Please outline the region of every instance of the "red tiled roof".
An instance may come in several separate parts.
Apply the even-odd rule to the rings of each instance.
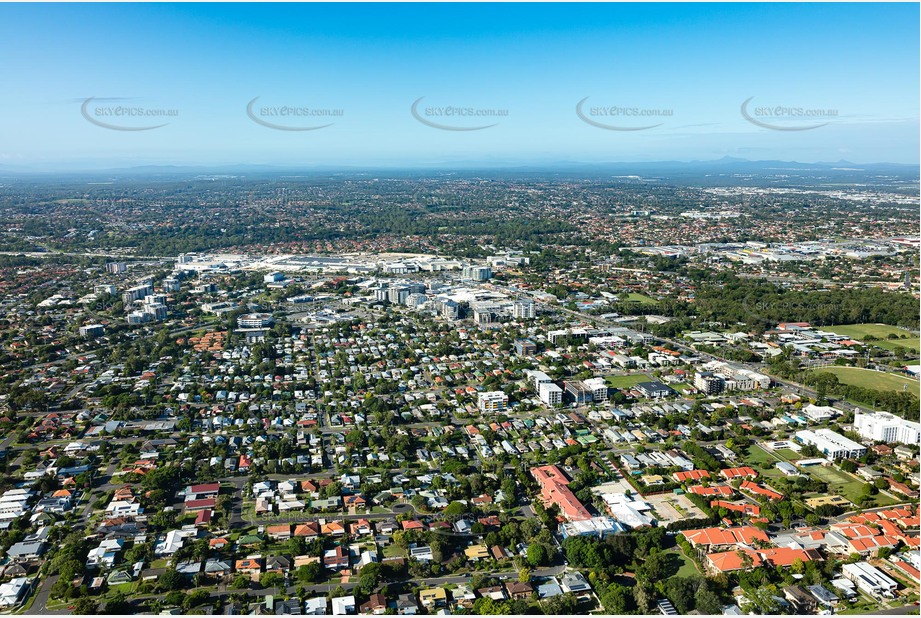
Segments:
[[[766,496],[770,499],[780,501],[785,497],[782,494],[761,486],[756,483],[746,480],[741,483],[740,488],[753,493]]]
[[[584,506],[567,486],[570,481],[557,466],[552,465],[532,468],[531,473],[541,487],[541,492],[544,503],[557,505],[565,517],[572,521],[590,519],[591,515]]]
[[[731,551],[708,554],[707,558],[713,568],[718,571],[725,572],[739,570],[747,567],[745,557],[746,553],[750,558],[752,567],[757,567],[762,565],[761,559],[756,552],[749,550],[734,550]]]
[[[189,488],[189,493],[193,494],[208,493],[215,493],[219,492],[220,488],[220,483],[213,483],[194,485]]]
[[[679,532],[693,544],[700,545],[734,545],[738,543],[750,544],[757,540],[769,543],[769,538],[765,532],[752,526],[741,526],[729,528],[719,528],[715,527]]]
[[[708,486],[710,487],[695,486],[691,487],[690,491],[698,495],[707,496],[712,496],[716,495],[728,497],[734,494],[733,488],[725,485],[718,486]]]
[[[756,516],[760,515],[760,506],[746,503],[742,504],[736,504],[720,500],[713,500],[711,503],[711,507],[721,507],[728,510]]]
[[[706,470],[693,470],[689,471],[683,471],[674,473],[673,476],[676,482],[683,482],[687,480],[699,480],[705,478],[710,478],[710,473]]]
[[[745,466],[747,467],[732,468],[720,470],[722,475],[729,480],[736,478],[749,477],[755,478],[759,475],[753,468]]]

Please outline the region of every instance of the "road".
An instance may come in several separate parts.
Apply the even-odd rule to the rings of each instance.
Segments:
[[[340,587],[344,590],[348,591],[357,587],[357,580],[344,583],[333,583],[302,585],[291,585],[286,588],[277,587],[267,588],[227,589],[222,586],[219,590],[204,589],[209,590],[211,598],[217,598],[242,593],[253,596],[279,595],[283,589],[286,595],[296,595],[301,587],[309,593],[326,594]],[[461,584],[471,582],[474,574],[402,580],[395,582],[387,582],[393,584],[409,584],[413,586],[441,586],[449,584]],[[558,576],[566,570],[565,565],[532,570],[532,577],[542,578]],[[491,573],[480,572],[475,575],[487,575],[492,577],[508,579],[517,579],[518,571],[499,571]],[[151,594],[133,597],[137,600],[145,600],[157,598],[162,598],[163,594]],[[191,589],[184,591],[189,594],[198,589]]]
[[[70,614],[71,612],[65,609],[57,610],[47,610],[46,606],[50,597],[51,589],[59,578],[58,574],[43,579],[32,605],[30,609],[30,613],[48,614]]]
[[[676,350],[683,351],[707,359],[714,359],[728,364],[732,366],[742,367],[768,375],[776,383],[792,391],[811,397],[817,397],[817,392],[801,384],[780,378],[767,372],[765,366],[760,363],[749,363],[729,360],[711,353],[701,353],[683,342],[666,337],[656,336],[657,340],[671,344]],[[535,298],[528,293],[492,285],[495,288],[510,293],[527,296],[537,304],[551,310],[569,315],[582,321],[606,327],[623,327],[623,325],[610,322],[602,318],[566,308],[557,304],[549,304]],[[857,411],[860,407],[843,400],[836,400],[835,405],[843,410]]]

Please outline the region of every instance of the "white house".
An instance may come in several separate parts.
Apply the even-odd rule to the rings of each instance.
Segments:
[[[348,595],[350,596],[336,597],[332,599],[332,615],[344,615],[355,614],[356,609],[355,604],[355,599],[354,595]]]

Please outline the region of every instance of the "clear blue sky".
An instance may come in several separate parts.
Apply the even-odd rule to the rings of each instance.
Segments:
[[[459,163],[496,164],[717,159],[725,156],[803,161],[917,162],[919,157],[919,5],[907,4],[489,4],[192,5],[188,4],[0,5],[0,107],[0,166],[88,168],[148,164],[227,164],[419,166]],[[778,131],[756,126],[741,116],[740,105],[751,96],[750,107],[779,106],[838,110],[825,127],[802,131]],[[117,119],[122,125],[169,124],[150,131],[114,131],[93,125],[81,115],[81,101],[98,96],[92,107],[126,105],[178,110],[178,116],[153,122]],[[246,104],[257,96],[262,105],[341,109],[341,118],[261,118],[290,126],[335,123],[317,131],[280,131],[261,126],[246,116]],[[445,131],[422,124],[409,111],[421,96],[420,113],[432,105],[507,110],[506,116],[489,120],[425,117],[454,127],[499,123],[481,131]],[[669,110],[673,115],[656,119],[591,116],[599,122],[631,127],[661,123],[656,129],[612,132],[592,126],[577,117],[575,104],[587,97],[583,113],[601,105]],[[769,120],[779,126],[814,125],[814,119]]]

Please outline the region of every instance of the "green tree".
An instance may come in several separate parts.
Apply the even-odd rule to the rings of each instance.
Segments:
[[[89,597],[81,597],[74,601],[73,605],[74,605],[73,613],[76,615],[92,615],[97,613],[97,602],[93,599]]]
[[[184,587],[184,577],[174,568],[168,568],[157,580],[157,586],[159,590],[166,591],[171,591],[178,590]]]
[[[629,588],[618,584],[609,584],[601,597],[601,601],[606,613],[613,614],[626,614],[632,612],[635,606],[635,602],[632,594]]]
[[[549,553],[546,546],[541,543],[533,543],[528,546],[527,553],[527,560],[531,567],[535,567],[546,566],[549,562]]]
[[[296,574],[298,581],[305,583],[314,583],[320,580],[323,569],[319,562],[315,562],[311,563],[305,564],[298,568]]]

